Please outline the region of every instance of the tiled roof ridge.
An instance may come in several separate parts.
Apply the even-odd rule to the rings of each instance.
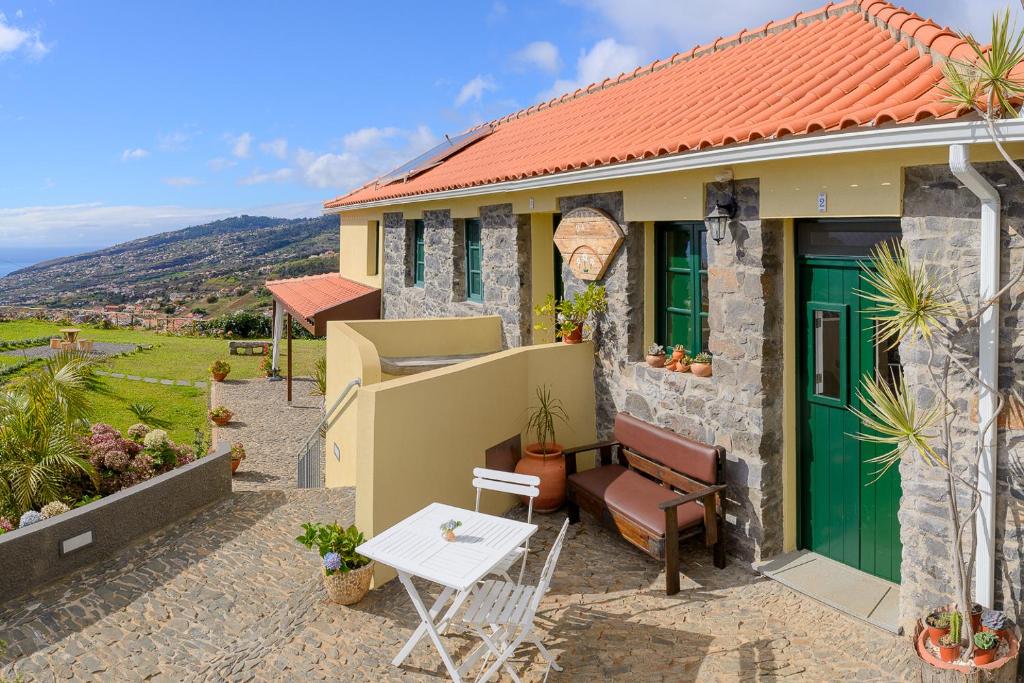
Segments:
[[[942,61],[952,56],[966,58],[971,54],[966,42],[952,28],[940,26],[933,21],[904,8],[895,6],[884,0],[843,0],[839,2],[830,2],[814,10],[798,12],[784,19],[770,21],[759,27],[742,30],[728,37],[720,37],[713,41],[653,62],[591,84],[476,126],[472,130],[486,125],[495,126],[541,111],[652,73],[659,70],[758,39],[806,25],[851,13],[859,13],[865,21],[890,33],[897,42],[905,41],[925,54],[937,54]]]

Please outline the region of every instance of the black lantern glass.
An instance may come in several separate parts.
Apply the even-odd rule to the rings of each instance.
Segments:
[[[728,225],[735,213],[733,202],[725,203],[717,203],[710,213],[705,217],[705,223],[709,236],[718,244],[724,239]]]

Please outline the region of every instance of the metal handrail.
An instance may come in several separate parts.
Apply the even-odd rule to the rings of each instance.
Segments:
[[[323,458],[320,439],[324,437],[323,430],[328,424],[334,413],[353,388],[361,385],[361,379],[355,378],[348,383],[339,396],[329,409],[325,411],[322,417],[310,435],[300,448],[297,454],[296,464],[297,482],[297,488],[319,488],[323,486],[323,474],[321,462]]]

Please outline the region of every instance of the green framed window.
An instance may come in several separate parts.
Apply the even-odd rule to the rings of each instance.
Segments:
[[[706,228],[702,222],[674,222],[655,223],[656,323],[656,339],[667,347],[682,344],[692,356],[707,350],[709,337],[707,275],[707,241]]]
[[[424,222],[421,220],[414,220],[413,251],[413,261],[412,265],[413,281],[413,285],[417,287],[423,287],[425,278],[425,253],[424,230]]]
[[[472,301],[483,302],[482,259],[481,226],[479,219],[465,219],[466,273],[467,299]]]

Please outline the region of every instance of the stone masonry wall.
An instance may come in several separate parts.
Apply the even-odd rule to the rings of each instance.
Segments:
[[[953,177],[945,165],[907,168],[904,189],[903,243],[914,261],[926,264],[933,273],[960,287],[959,299],[972,308],[977,306],[980,211],[979,200]],[[945,479],[942,473],[907,454],[900,463],[903,492],[899,515],[903,548],[900,614],[908,624],[927,608],[950,602],[954,591],[948,553],[950,534],[946,523]],[[1021,587],[1024,582],[1022,523],[1024,516],[1024,430],[1000,429],[998,435],[996,574],[996,607],[1006,610],[1024,624],[1021,606]],[[1019,271],[1024,261],[1024,241],[1008,233],[1007,226],[1024,229],[1024,188],[1006,163],[978,164],[978,168],[999,190],[1003,199],[1002,284]],[[1024,285],[1018,285],[1003,298],[1000,313],[1000,390],[1021,393],[1021,381],[1024,376],[1024,323],[1018,310],[1024,294]],[[921,405],[930,405],[935,395],[928,379],[928,355],[924,346],[901,345],[906,385],[913,389]],[[960,459],[970,460],[977,437],[977,424],[965,418],[955,424],[954,451]],[[977,392],[960,382],[951,387],[960,407],[972,406]],[[968,365],[976,367],[977,341],[976,328],[963,340]]]
[[[709,244],[710,347],[715,357],[714,376],[708,379],[650,368],[642,361],[644,256],[643,224],[623,221],[622,196],[614,193],[562,198],[559,206],[563,213],[580,205],[604,209],[620,223],[627,239],[602,280],[608,291],[609,310],[597,330],[598,363],[595,369],[599,433],[608,434],[615,412],[622,411],[701,441],[723,445],[729,451],[726,475],[729,486],[726,509],[732,554],[751,561],[776,554],[782,549],[782,406],[781,397],[782,344],[781,221],[760,221],[758,180],[744,180],[734,185],[740,212],[731,227],[731,235],[721,245]],[[586,286],[564,267],[563,276],[567,296]],[[709,206],[725,188],[708,186]]]
[[[384,213],[384,253],[383,302],[385,318],[451,317],[496,314],[502,318],[505,346],[514,347],[529,343],[531,339],[531,294],[529,278],[530,232],[529,216],[515,216],[510,203],[480,208],[484,302],[480,303],[466,300],[464,219],[453,219],[449,210],[423,211],[425,272],[423,288],[411,286],[411,222],[406,221],[402,213]]]

